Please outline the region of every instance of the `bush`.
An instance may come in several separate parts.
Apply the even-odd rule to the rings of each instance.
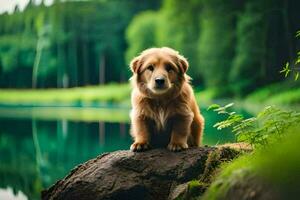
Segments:
[[[242,115],[231,112],[227,110],[234,104],[232,103],[222,107],[216,104],[210,106],[208,109],[212,109],[222,115],[226,115],[228,118],[213,125],[219,130],[230,127],[235,134],[238,142],[245,142],[250,144],[254,147],[265,147],[277,140],[281,139],[289,127],[294,127],[300,123],[300,113],[295,111],[288,111],[282,110],[278,108],[270,106],[264,108],[256,117],[247,118],[245,119]]]

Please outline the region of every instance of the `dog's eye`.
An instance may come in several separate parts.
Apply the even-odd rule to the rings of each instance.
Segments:
[[[153,71],[154,70],[154,66],[153,65],[149,65],[147,68],[147,70]]]
[[[173,71],[173,67],[169,64],[165,64],[167,65],[165,67],[167,72],[169,72]]]

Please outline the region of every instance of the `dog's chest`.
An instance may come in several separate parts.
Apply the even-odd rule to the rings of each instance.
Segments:
[[[156,128],[158,132],[163,131],[167,129],[167,125],[170,117],[174,114],[173,112],[172,105],[171,103],[167,104],[161,104],[157,102],[148,102],[142,106],[142,113],[146,116],[153,120],[155,123],[155,128]]]
[[[163,130],[165,127],[167,123],[167,120],[169,116],[169,114],[166,109],[161,107],[157,107],[153,113],[154,117],[153,115],[154,120],[156,123],[156,125],[159,130]]]

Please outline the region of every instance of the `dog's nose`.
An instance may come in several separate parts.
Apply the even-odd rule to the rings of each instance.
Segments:
[[[162,77],[158,77],[160,78],[156,78],[155,81],[158,87],[159,86],[163,86],[165,82],[165,79]]]

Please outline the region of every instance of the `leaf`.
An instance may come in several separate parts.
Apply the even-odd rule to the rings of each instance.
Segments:
[[[291,71],[291,69],[289,67],[289,62],[287,62],[285,66],[280,72],[281,73],[285,73],[285,76],[286,78]]]
[[[235,103],[230,103],[226,105],[225,104],[224,108],[228,108],[233,106],[234,104]]]
[[[210,105],[207,109],[208,110],[214,110],[221,107],[219,106],[221,105],[215,104]]]
[[[214,109],[215,112],[223,111],[226,112],[226,111],[224,107],[222,107]]]
[[[296,33],[296,37],[300,37],[300,31],[299,29]]]
[[[300,124],[300,112],[294,111],[289,111],[283,110],[274,106],[267,106],[255,117],[248,118],[244,119],[243,115],[236,114],[235,112],[229,112],[225,109],[233,105],[233,102],[222,107],[218,106],[213,110],[219,114],[225,114],[228,118],[217,123],[212,126],[220,130],[226,128],[230,128],[232,132],[236,137],[239,142],[243,141],[248,143],[255,147],[266,147],[272,143],[273,143],[276,138],[281,139],[287,129],[293,126]],[[287,63],[284,70],[289,70],[289,64]],[[299,77],[300,72],[294,75]]]
[[[293,80],[297,81],[299,77],[299,73],[298,71],[295,75],[295,79]]]

